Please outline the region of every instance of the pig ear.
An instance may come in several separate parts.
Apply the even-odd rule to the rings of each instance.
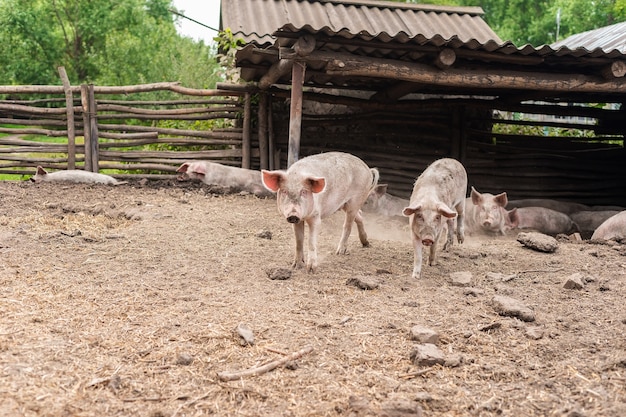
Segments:
[[[176,172],[185,173],[186,173],[190,164],[186,162],[187,163],[184,163],[178,168]]]
[[[517,208],[513,208],[513,209],[507,212],[507,215],[505,220],[507,225],[511,227],[511,228],[515,228],[518,226],[519,222],[519,216],[517,212]]]
[[[475,205],[479,205],[482,201],[482,196],[472,185],[471,190],[471,195],[472,203]]]
[[[310,177],[305,180],[313,193],[318,193],[322,192],[325,188],[325,179],[322,177]]]
[[[279,190],[280,186],[284,179],[284,174],[280,171],[272,171],[262,170],[262,181],[265,187],[271,191],[276,192]]]
[[[384,195],[387,191],[388,187],[388,184],[379,184],[375,187],[374,191],[376,195],[380,197]]]
[[[46,175],[47,173],[47,172],[43,167],[39,166],[37,166],[37,174],[40,175]]]
[[[418,205],[414,207],[405,207],[402,212],[403,215],[407,217],[409,217],[417,212],[421,210],[421,205]]]
[[[508,200],[506,192],[503,192],[503,193],[496,195],[494,198],[498,205],[502,207],[506,207]]]
[[[452,210],[447,206],[444,204],[442,204],[437,207],[438,214],[439,213],[445,217],[450,218],[454,218],[457,216],[457,212],[453,210]]]

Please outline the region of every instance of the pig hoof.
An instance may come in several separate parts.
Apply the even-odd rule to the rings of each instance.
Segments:
[[[315,273],[317,268],[317,265],[307,265],[307,269],[306,267],[307,273]]]
[[[336,254],[340,255],[344,255],[348,253],[348,252],[347,248],[338,248],[336,252]]]
[[[369,242],[370,241],[364,241],[366,242],[362,242],[362,246],[365,247],[369,247],[371,246]]]

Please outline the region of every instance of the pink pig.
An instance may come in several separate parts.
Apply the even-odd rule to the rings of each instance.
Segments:
[[[465,223],[467,231],[471,234],[475,233],[496,234],[505,235],[508,214],[505,208],[507,204],[507,195],[505,192],[495,195],[488,193],[480,193],[473,187],[471,187],[470,197],[466,199],[465,214]]]
[[[464,243],[464,223],[465,199],[467,187],[467,172],[461,163],[454,159],[444,158],[434,162],[416,179],[408,208],[404,208],[403,214],[410,218],[411,236],[414,248],[414,264],[412,278],[419,278],[421,274],[422,260],[422,246],[430,246],[430,252],[429,265],[436,265],[437,243],[446,222],[447,224],[448,234],[444,250],[453,244],[454,219],[457,218],[456,236],[459,243]]]
[[[317,237],[321,220],[341,209],[345,211],[345,219],[342,233],[336,253],[341,254],[347,253],[347,241],[351,232],[352,222],[356,222],[360,240],[363,246],[369,246],[360,210],[372,189],[376,186],[379,176],[378,170],[374,168],[370,169],[361,159],[348,153],[336,152],[329,152],[306,157],[296,162],[286,171],[282,170],[270,171],[262,170],[263,184],[270,190],[277,193],[277,202],[278,210],[293,226],[296,242],[295,258],[292,267],[302,267],[305,263],[303,246],[304,242],[305,222],[309,227],[308,254],[306,265],[307,272],[315,272],[318,265],[317,252]]]
[[[246,191],[260,197],[265,197],[273,195],[263,185],[259,171],[230,166],[220,164],[208,161],[193,161],[184,163],[176,170],[181,174],[178,179],[183,180],[187,179],[199,180],[209,185],[216,185],[231,188],[238,191]]]

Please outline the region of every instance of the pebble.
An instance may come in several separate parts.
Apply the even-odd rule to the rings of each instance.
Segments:
[[[417,345],[410,354],[410,358],[413,363],[418,366],[430,366],[439,364],[442,365],[445,363],[445,357],[442,351],[435,345],[430,343],[423,344]]]
[[[520,301],[511,297],[499,295],[495,295],[492,300],[493,306],[497,313],[503,316],[516,317],[523,321],[530,322],[535,321],[535,317],[534,312]]]
[[[439,334],[435,331],[423,326],[417,325],[410,328],[410,339],[416,341],[420,343],[427,343],[434,344],[438,343],[439,339]]]

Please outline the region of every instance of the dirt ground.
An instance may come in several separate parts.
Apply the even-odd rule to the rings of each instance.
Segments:
[[[525,248],[512,236],[481,240],[471,238],[441,256],[439,266],[425,266],[419,281],[411,278],[413,256],[407,224],[366,215],[365,220],[372,247],[362,249],[354,227],[348,255],[334,255],[342,220],[341,213],[325,220],[319,239],[320,267],[315,275],[296,270],[288,280],[270,280],[273,269],[290,267],[295,244],[291,227],[277,212],[274,200],[245,195],[214,195],[204,184],[161,181],[111,187],[23,182],[0,182],[0,415],[9,416],[370,416],[626,416],[626,250],[624,246],[561,241],[555,254],[541,253]],[[411,328],[421,325],[438,333],[437,347],[445,357],[445,364],[421,365],[411,359],[418,341],[411,339]],[[495,295],[507,295],[521,302],[535,314],[533,323],[498,314],[492,301]],[[219,378],[225,373],[245,370],[283,359],[274,370],[230,381]],[[471,272],[470,286],[453,286],[451,273]],[[576,273],[582,274],[583,289],[564,289],[566,279]],[[254,343],[247,346],[236,330],[241,324],[252,331]],[[352,284],[356,277],[377,284],[368,291]],[[289,355],[301,351],[299,358],[291,361]]]

